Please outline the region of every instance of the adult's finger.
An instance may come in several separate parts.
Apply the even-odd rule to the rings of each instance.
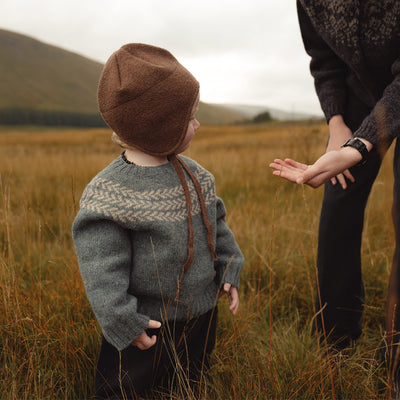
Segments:
[[[339,174],[336,176],[339,183],[343,189],[346,189],[347,187],[347,183],[345,178],[343,174]]]
[[[286,158],[284,161],[285,164],[288,165],[289,165],[297,169],[304,170],[306,170],[308,167],[308,165],[303,163],[301,163],[289,158]]]
[[[355,181],[355,179],[351,173],[349,169],[346,169],[343,173],[347,179],[348,179],[352,182],[354,183]]]

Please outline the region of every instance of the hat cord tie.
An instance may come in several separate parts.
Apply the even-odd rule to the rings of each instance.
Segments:
[[[213,228],[211,223],[208,217],[208,215],[205,202],[200,183],[194,174],[183,160],[179,157],[177,157],[179,161],[183,167],[190,177],[194,185],[199,199],[201,211],[203,219],[204,224],[207,230],[207,239],[211,254],[214,261],[218,258],[217,257],[214,244],[214,239]]]
[[[194,258],[194,239],[193,222],[191,208],[191,199],[188,184],[185,177],[184,170],[187,172],[195,187],[199,200],[203,221],[207,230],[207,239],[213,261],[217,258],[214,245],[213,234],[213,229],[209,220],[203,194],[202,193],[201,186],[194,174],[182,159],[175,155],[171,155],[169,158],[179,178],[184,192],[187,211],[189,233],[188,250],[188,256],[182,269],[182,272],[178,281],[176,296],[175,300],[178,299],[181,288],[184,275],[192,265]]]

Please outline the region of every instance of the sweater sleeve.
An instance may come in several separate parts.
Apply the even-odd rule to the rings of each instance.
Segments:
[[[311,57],[310,66],[310,72],[314,79],[314,83],[321,107],[328,122],[333,115],[339,114],[343,115],[345,110],[346,88],[346,72],[347,68],[345,64],[333,51],[315,29],[310,19],[299,0],[297,2],[298,19],[304,46],[307,53]]]
[[[217,221],[216,244],[217,261],[215,261],[216,279],[218,285],[222,285],[225,283],[229,283],[239,288],[240,280],[240,274],[244,264],[244,257],[234,237],[233,233],[228,226],[225,219],[226,215],[226,209],[222,200],[217,196]]]
[[[73,225],[73,237],[81,274],[89,302],[108,342],[120,350],[125,348],[148,327],[149,317],[137,313],[137,299],[128,293],[129,280],[131,267],[131,245],[129,233],[113,221],[93,218],[88,211],[80,209]]]
[[[400,135],[400,116],[399,112],[400,108],[400,55],[392,65],[391,70],[394,77],[393,81],[386,87],[381,98],[377,103],[371,113],[365,118],[360,127],[354,134],[355,137],[363,138],[371,142],[377,149],[383,155],[394,139]]]

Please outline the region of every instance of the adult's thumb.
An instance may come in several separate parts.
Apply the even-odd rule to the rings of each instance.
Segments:
[[[304,182],[304,177],[300,177],[296,179],[296,183],[299,184],[303,184]]]

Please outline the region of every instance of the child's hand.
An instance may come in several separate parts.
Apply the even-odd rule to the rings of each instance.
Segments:
[[[239,300],[238,289],[234,286],[228,283],[225,283],[221,289],[219,294],[219,298],[220,297],[226,293],[228,297],[229,301],[230,304],[229,309],[232,315],[235,315],[239,307]]]
[[[137,347],[141,350],[146,350],[153,346],[156,342],[156,334],[149,338],[148,333],[144,332],[130,344]],[[149,320],[148,329],[157,329],[161,327],[161,323],[158,321],[153,320]]]

